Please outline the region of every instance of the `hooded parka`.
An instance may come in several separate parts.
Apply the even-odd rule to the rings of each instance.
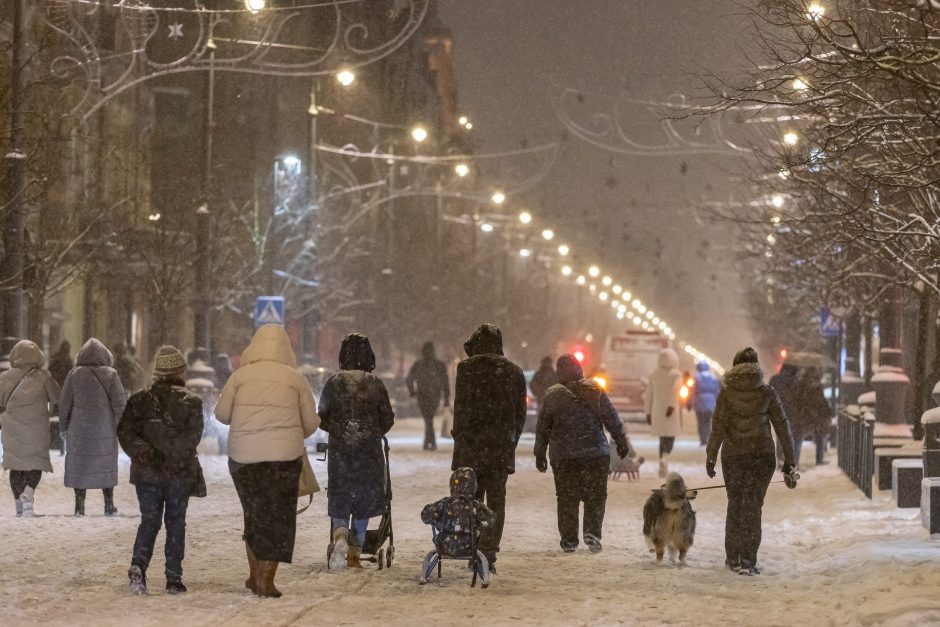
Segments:
[[[526,384],[523,371],[503,355],[501,330],[494,325],[484,324],[476,330],[463,346],[468,357],[457,366],[454,409],[454,445],[452,471],[462,467],[471,467],[479,474],[483,471],[502,471],[512,474],[515,470],[515,450],[524,426],[526,415]]]
[[[357,519],[379,516],[384,512],[387,497],[386,474],[382,437],[393,427],[394,415],[384,383],[370,372],[375,368],[375,357],[368,339],[361,334],[352,334],[343,339],[339,359],[340,371],[329,378],[323,388],[318,409],[322,422],[321,428],[330,434],[328,454],[328,510],[331,517],[344,518],[350,516]]]
[[[678,437],[681,432],[681,426],[678,408],[679,402],[678,393],[681,382],[681,374],[678,368],[679,362],[678,355],[671,349],[662,349],[659,354],[657,368],[650,376],[650,380],[645,394],[646,412],[651,418],[651,434],[655,437]],[[671,415],[666,416],[670,407],[672,408]]]
[[[230,376],[222,391],[214,413],[221,424],[230,425],[228,445],[229,457],[239,464],[296,460],[305,453],[304,439],[315,432],[320,423],[315,408],[315,400],[306,378],[297,370],[295,357],[286,331],[280,325],[268,324],[260,327],[243,353],[240,367]]]
[[[75,368],[69,373],[62,390],[59,408],[60,430],[63,436],[67,436],[67,448],[64,483],[66,487],[81,489],[101,489],[115,487],[118,482],[118,452],[117,425],[126,405],[125,390],[116,371],[111,367],[113,359],[109,350],[97,339],[91,338],[83,346],[77,355]]]
[[[49,456],[50,438],[50,407],[58,402],[59,388],[48,371],[43,369],[45,358],[36,344],[26,339],[16,344],[11,353],[11,369],[0,375],[0,402],[6,409],[0,416],[0,421],[3,449],[3,469],[14,471],[41,470],[45,472],[53,472]]]

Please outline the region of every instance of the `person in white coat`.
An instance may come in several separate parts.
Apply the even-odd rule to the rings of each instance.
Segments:
[[[664,349],[659,352],[658,366],[650,376],[645,395],[647,421],[650,426],[652,435],[659,438],[659,477],[668,476],[668,460],[673,448],[675,439],[681,432],[680,416],[677,410],[679,389],[681,382],[681,374],[678,368],[680,359],[673,349]]]

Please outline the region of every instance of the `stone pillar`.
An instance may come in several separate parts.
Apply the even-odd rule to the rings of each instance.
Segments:
[[[886,291],[880,315],[880,340],[879,365],[872,379],[872,385],[876,393],[876,406],[875,415],[878,423],[893,425],[907,424],[906,407],[907,394],[910,387],[910,381],[903,367],[901,339],[903,292],[901,287],[893,286]]]

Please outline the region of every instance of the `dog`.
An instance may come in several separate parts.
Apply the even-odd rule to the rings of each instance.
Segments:
[[[610,444],[610,459],[609,474],[612,480],[617,480],[625,473],[631,482],[639,479],[639,472],[641,467],[645,460],[642,456],[636,457],[631,446],[631,452],[634,456],[621,459],[617,453],[615,444],[611,441]]]
[[[668,548],[671,563],[676,563],[676,553],[679,565],[685,565],[687,552],[693,545],[696,522],[695,514],[690,501],[697,496],[697,492],[687,490],[684,480],[678,473],[672,472],[666,477],[666,482],[661,488],[654,490],[646,502],[643,511],[644,525],[643,532],[651,553],[655,551],[657,562],[661,562]]]

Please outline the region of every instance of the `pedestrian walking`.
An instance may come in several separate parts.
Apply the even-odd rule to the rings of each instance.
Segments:
[[[476,474],[478,484],[476,497],[496,513],[495,523],[487,529],[481,538],[480,550],[487,558],[491,572],[496,573],[495,563],[500,547],[505,520],[506,486],[509,475],[515,473],[515,451],[525,423],[526,411],[526,382],[522,370],[503,355],[503,344],[501,330],[493,324],[484,324],[479,327],[463,345],[468,357],[458,364],[455,386],[452,471],[464,467],[472,468]]]
[[[707,362],[702,361],[697,364],[697,372],[694,379],[695,383],[692,392],[692,401],[696,417],[701,446],[707,445],[712,427],[712,422],[720,386],[720,382],[711,371]]]
[[[541,360],[539,368],[535,372],[529,384],[529,388],[540,407],[547,392],[551,387],[559,382],[559,380],[551,357],[547,356]]]
[[[53,469],[50,460],[50,418],[59,399],[59,387],[49,372],[44,369],[45,357],[36,344],[27,340],[21,340],[12,349],[10,358],[11,368],[0,375],[0,434],[3,451],[3,469],[8,471],[17,516],[30,517],[34,515],[35,492],[44,472],[52,473]]]
[[[333,547],[329,565],[331,569],[361,568],[360,557],[369,519],[381,515],[385,510],[388,496],[382,437],[393,427],[394,415],[384,382],[372,373],[377,363],[369,339],[365,336],[354,332],[343,339],[339,356],[340,371],[329,378],[322,389],[318,410],[322,422],[320,427],[330,435],[328,453],[328,513],[331,519]]]
[[[681,423],[677,405],[679,401],[678,393],[682,382],[682,377],[678,368],[679,362],[678,355],[671,349],[664,349],[659,352],[657,369],[650,375],[645,397],[647,421],[651,428],[651,434],[659,439],[659,476],[665,478],[668,474],[668,461],[673,449],[676,437],[681,433]]]
[[[718,396],[712,431],[707,448],[706,471],[709,477],[715,477],[719,451],[728,500],[725,534],[726,566],[747,576],[760,573],[757,556],[761,541],[761,513],[766,492],[776,467],[774,443],[771,433],[775,432],[784,450],[783,474],[792,476],[795,466],[789,421],[774,388],[765,383],[756,352],[751,348],[746,348],[735,355],[732,369],[725,375],[722,389]]]
[[[792,422],[795,464],[799,468],[801,464],[801,449],[806,438],[812,436],[816,449],[816,465],[825,465],[825,450],[832,417],[831,408],[826,398],[821,380],[821,375],[818,369],[814,367],[806,367],[800,374],[797,380],[797,401]]]
[[[422,348],[422,357],[413,363],[406,378],[406,384],[412,397],[417,397],[419,409],[425,422],[425,437],[423,446],[424,450],[437,450],[433,419],[442,401],[445,408],[450,406],[450,389],[446,365],[436,358],[434,343],[426,342]]]
[[[203,426],[202,401],[186,389],[183,378],[187,365],[183,353],[173,346],[161,346],[156,353],[151,386],[131,396],[119,421],[118,436],[121,447],[131,459],[130,483],[135,486],[141,515],[128,574],[130,590],[135,594],[147,594],[146,574],[153,553],[157,535],[164,520],[166,529],[165,558],[166,593],[179,594],[188,591],[182,580],[182,562],[184,558],[186,517],[190,496],[205,497],[206,487],[196,450],[202,436]]]
[[[798,367],[786,362],[781,365],[779,372],[770,378],[769,385],[776,391],[782,407],[790,422],[790,427],[794,429],[795,418],[801,404],[800,398],[799,379],[800,371]],[[782,443],[778,440],[776,446],[776,455],[778,467],[782,467],[784,458]],[[795,431],[790,433],[795,448],[798,435]]]
[[[227,382],[232,373],[231,361],[227,353],[217,353],[213,360],[213,367],[215,375],[215,380],[216,386],[221,390]]]
[[[83,346],[77,355],[75,368],[69,374],[62,389],[59,410],[60,429],[66,440],[65,486],[74,489],[75,499],[74,516],[85,516],[85,502],[87,489],[101,489],[104,497],[104,515],[111,516],[119,514],[113,499],[113,490],[118,482],[118,450],[117,425],[126,405],[125,390],[116,371],[112,368],[113,358],[107,348],[97,339],[91,338]]]
[[[71,347],[69,341],[63,341],[60,345],[58,350],[54,353],[49,362],[48,370],[57,384],[61,388],[64,384],[65,380],[74,366],[73,360],[71,356]],[[50,448],[58,449],[63,456],[65,453],[65,449],[61,434],[57,417],[50,424],[51,440]]]
[[[291,563],[296,535],[296,505],[305,449],[304,439],[314,433],[320,422],[315,410],[316,403],[307,381],[299,371],[287,332],[280,325],[268,324],[260,327],[241,356],[241,365],[231,376],[222,391],[215,411],[218,421],[230,426],[228,444],[229,468],[244,514],[244,537],[249,565],[249,578],[244,584],[257,596],[278,598],[282,594],[273,583],[279,563]]]
[[[632,451],[621,419],[604,391],[596,381],[585,378],[581,365],[572,354],[563,354],[557,361],[558,383],[548,389],[539,410],[534,451],[537,469],[543,473],[548,469],[547,448],[556,487],[558,529],[561,537],[560,545],[565,552],[574,552],[578,546],[579,516],[580,503],[584,502],[583,539],[591,553],[602,551],[602,529],[606,505],[610,455],[610,447],[604,430],[610,433],[621,459],[631,456]]]
[[[139,390],[145,384],[144,380],[143,369],[140,363],[136,358],[133,347],[129,347],[123,343],[117,343],[114,345],[113,366],[117,372],[125,390],[125,395],[128,396]]]

